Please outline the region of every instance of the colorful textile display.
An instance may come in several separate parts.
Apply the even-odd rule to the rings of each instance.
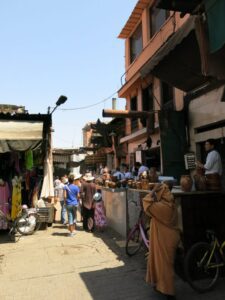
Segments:
[[[21,184],[22,178],[20,177],[15,176],[13,180],[12,181],[13,188],[12,195],[12,204],[11,217],[13,221],[17,216],[20,210],[21,202],[22,204],[21,189]]]
[[[1,182],[0,187],[0,209],[6,217],[9,212],[9,204],[10,194],[9,187],[7,182]],[[7,229],[8,225],[6,221],[0,218],[0,229]]]
[[[26,170],[31,170],[33,167],[33,154],[32,150],[27,150],[25,153],[25,162]]]

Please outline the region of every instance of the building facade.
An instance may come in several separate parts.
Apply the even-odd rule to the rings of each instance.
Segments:
[[[145,119],[126,118],[126,136],[119,141],[127,144],[128,149],[127,162],[131,163],[135,160],[141,160],[145,159],[145,163],[151,166],[155,164],[163,174],[178,176],[185,172],[184,163],[184,154],[191,151],[195,154],[198,160],[205,160],[203,146],[205,139],[214,138],[218,143],[217,147],[223,157],[224,149],[224,124],[225,116],[224,91],[225,67],[224,63],[225,51],[225,32],[222,21],[225,13],[224,6],[224,1],[216,0],[165,1],[139,0],[118,37],[125,40],[125,72],[122,78],[122,88],[118,91],[119,97],[126,97],[126,110],[131,111],[153,111],[152,117],[147,127]]]
[[[161,144],[159,117],[158,111],[162,110],[170,110],[179,111],[183,109],[183,98],[184,92],[154,75],[147,69],[148,65],[151,60],[162,47],[186,21],[187,18],[181,19],[178,13],[174,13],[167,10],[159,9],[155,7],[155,1],[147,0],[140,0],[137,3],[128,20],[119,35],[119,38],[124,39],[125,43],[125,71],[124,75],[121,79],[123,84],[118,93],[119,97],[126,98],[126,109],[129,111],[144,111],[153,112],[152,117],[150,118],[148,127],[146,118],[126,118],[126,136],[119,140],[121,144],[127,144],[128,153],[126,160],[131,166],[136,161],[140,160],[149,166],[154,166],[164,173],[162,161]]]

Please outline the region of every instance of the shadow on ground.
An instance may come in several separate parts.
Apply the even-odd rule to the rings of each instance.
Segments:
[[[14,243],[17,242],[18,239],[17,236],[15,237],[12,236],[12,238],[9,234],[9,231],[7,230],[0,230],[0,244],[10,243]]]
[[[145,254],[144,250],[132,257],[127,257],[125,253],[125,242],[123,238],[111,229],[107,229],[104,233],[95,232],[94,234],[96,238],[102,239],[109,249],[113,251],[116,255],[118,260],[122,261],[125,265],[115,268],[106,268],[102,270],[80,273],[80,275],[83,280],[93,299],[102,300],[122,300],[126,299],[133,300],[131,299],[142,300],[160,300],[167,299],[163,295],[155,292],[145,281],[146,265]],[[192,289],[189,285],[180,278],[176,276],[175,284],[176,288],[177,300],[221,300],[225,298],[225,291],[224,278],[221,278],[213,291],[203,294],[199,294]]]

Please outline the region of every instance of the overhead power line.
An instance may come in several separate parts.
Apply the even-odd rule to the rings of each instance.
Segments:
[[[118,93],[116,92],[113,93],[113,94],[106,98],[100,101],[90,105],[80,107],[70,108],[61,108],[60,110],[68,111],[69,110],[78,110],[87,109],[98,105],[105,102],[110,99],[116,94]]]

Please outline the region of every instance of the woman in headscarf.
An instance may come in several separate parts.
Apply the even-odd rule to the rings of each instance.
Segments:
[[[165,299],[175,299],[174,274],[174,262],[176,250],[180,240],[180,233],[178,227],[178,216],[176,207],[173,196],[168,185],[166,184],[156,184],[154,188],[143,200],[143,207],[146,214],[151,217],[149,253],[148,257],[146,281],[152,285],[155,289],[165,295]]]

